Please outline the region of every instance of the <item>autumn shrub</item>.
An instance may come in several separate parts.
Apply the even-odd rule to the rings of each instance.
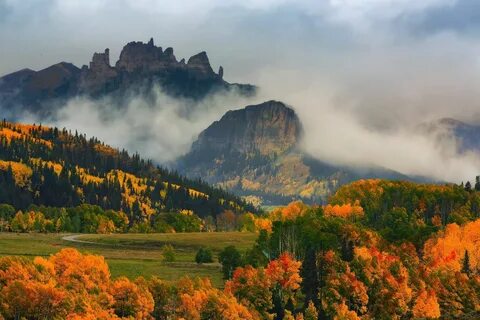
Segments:
[[[169,244],[165,245],[164,245],[161,250],[163,258],[163,260],[166,262],[174,262],[175,260],[175,250],[173,246]]]

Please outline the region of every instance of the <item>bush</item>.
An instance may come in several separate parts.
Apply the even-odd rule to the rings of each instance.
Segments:
[[[213,259],[211,249],[202,247],[197,252],[195,258],[196,263],[200,264],[203,263],[209,263],[213,262]]]
[[[162,248],[162,254],[165,262],[174,262],[175,260],[175,251],[173,246],[168,244],[169,245],[164,245]]]
[[[153,229],[151,227],[149,222],[145,221],[143,222],[138,222],[133,225],[129,230],[129,233],[152,233],[153,231]]]

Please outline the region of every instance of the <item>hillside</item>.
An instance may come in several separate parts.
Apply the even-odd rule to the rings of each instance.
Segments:
[[[247,95],[254,94],[256,90],[255,86],[246,84],[233,84],[223,80],[224,68],[220,66],[218,72],[214,72],[210,64],[207,54],[203,51],[191,57],[186,62],[185,59],[177,60],[171,47],[163,49],[155,45],[152,38],[148,43],[138,42],[130,42],[123,47],[119,59],[114,66],[110,66],[110,52],[108,48],[102,53],[94,53],[90,63],[80,68],[70,63],[61,62],[41,70],[37,71],[25,69],[0,77],[0,104],[9,115],[13,119],[26,111],[42,116],[51,114],[68,99],[77,96],[87,96],[95,99],[111,93],[116,99],[118,106],[122,107],[122,102],[133,93],[140,93],[144,96],[148,96],[150,89],[158,84],[164,92],[172,96],[194,99],[200,99],[213,92],[235,90],[241,94]]]
[[[478,153],[480,150],[480,125],[464,122],[451,118],[444,118],[419,125],[418,130],[431,136],[440,144],[447,142],[454,142],[458,153],[473,152]]]
[[[43,126],[18,124],[2,121],[0,125],[0,203],[12,204],[16,209],[26,209],[31,205],[57,207],[73,207],[85,204],[96,205],[106,210],[110,209],[124,212],[132,223],[136,221],[150,221],[160,212],[176,212],[193,213],[203,218],[210,216],[214,217],[225,210],[231,210],[238,213],[255,210],[238,198],[219,189],[213,188],[199,180],[189,180],[175,173],[153,165],[150,161],[142,160],[138,154],[130,156],[127,152],[114,149],[93,138],[87,139],[85,135]]]
[[[220,120],[216,121],[201,133],[193,144],[190,152],[178,161],[179,171],[192,178],[201,177],[210,183],[215,184],[247,198],[251,201],[266,204],[285,204],[296,199],[312,203],[322,203],[341,185],[360,178],[379,178],[402,179],[409,178],[396,172],[379,168],[365,168],[361,170],[329,164],[318,160],[303,152],[300,145],[303,133],[302,124],[293,109],[278,101],[268,101],[261,104],[248,106],[244,108],[227,112]]]
[[[340,187],[329,200],[330,204],[340,206],[355,203],[363,208],[365,215],[362,224],[375,229],[387,239],[391,241],[409,241],[419,246],[436,228],[452,223],[462,224],[480,218],[480,186],[479,182],[474,188],[451,184],[438,185],[438,184],[417,183],[406,181],[394,181],[378,179],[371,179],[367,180],[359,180]]]

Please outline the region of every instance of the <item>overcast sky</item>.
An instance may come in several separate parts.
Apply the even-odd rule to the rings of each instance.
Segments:
[[[410,174],[425,174],[442,179],[459,180],[468,178],[480,173],[478,155],[454,155],[450,140],[439,146],[413,133],[412,128],[419,123],[445,117],[452,117],[471,122],[480,121],[480,106],[478,96],[480,85],[480,0],[257,0],[186,0],[180,1],[124,0],[0,0],[0,75],[24,68],[40,69],[60,61],[72,62],[78,66],[88,64],[93,52],[111,48],[111,64],[115,62],[123,45],[129,41],[154,39],[156,44],[163,47],[173,46],[177,58],[186,58],[202,50],[207,51],[214,70],[223,65],[227,81],[252,83],[261,86],[262,92],[256,102],[267,99],[283,100],[297,110],[306,128],[306,148],[324,160],[346,164],[373,164],[391,168]],[[189,141],[199,132],[200,126],[193,132],[189,132]],[[86,129],[82,123],[68,123]],[[224,109],[215,108],[219,116]]]

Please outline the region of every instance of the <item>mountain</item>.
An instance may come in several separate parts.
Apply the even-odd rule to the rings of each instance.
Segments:
[[[253,94],[256,90],[255,86],[244,84],[232,84],[223,79],[224,68],[220,67],[217,73],[213,71],[206,53],[201,52],[189,58],[186,63],[184,58],[178,61],[170,47],[164,50],[154,45],[153,38],[148,43],[138,42],[131,42],[123,47],[119,59],[114,66],[110,65],[109,48],[102,53],[94,53],[92,60],[89,65],[79,68],[70,63],[61,62],[39,71],[25,69],[0,77],[0,107],[14,115],[22,111],[27,111],[42,115],[50,113],[65,100],[78,95],[84,95],[95,98],[110,94],[119,98],[119,106],[123,97],[133,92],[141,92],[145,94],[153,85],[160,85],[165,92],[170,95],[195,99],[200,99],[213,92],[224,90],[236,90],[241,94],[248,95]]]
[[[452,140],[456,143],[457,152],[462,153],[467,151],[480,152],[480,125],[467,123],[451,118],[443,118],[432,122],[424,123],[419,126],[419,130],[433,136],[438,142],[442,142]]]
[[[178,170],[192,178],[201,177],[208,182],[225,188],[254,202],[268,204],[282,204],[298,198],[308,202],[322,202],[340,185],[359,178],[373,177],[406,178],[395,172],[378,168],[367,168],[362,170],[331,165],[317,160],[300,150],[300,144],[303,133],[301,122],[293,109],[278,101],[269,101],[258,105],[252,105],[242,109],[227,112],[220,120],[216,121],[201,133],[193,144],[190,152],[178,160]]]
[[[154,166],[151,162],[141,159],[138,154],[131,156],[125,151],[120,151],[106,145],[94,138],[88,139],[83,135],[63,130],[41,126],[10,123],[3,121],[0,125],[0,204],[11,204],[17,209],[27,210],[31,205],[57,207],[72,207],[84,204],[96,205],[106,210],[110,209],[126,213],[131,223],[138,221],[152,221],[160,212],[192,212],[203,218],[216,215],[228,210],[240,213],[248,211],[255,212],[254,208],[246,204],[239,198],[219,189],[214,188],[199,180],[190,180],[168,170]]]

